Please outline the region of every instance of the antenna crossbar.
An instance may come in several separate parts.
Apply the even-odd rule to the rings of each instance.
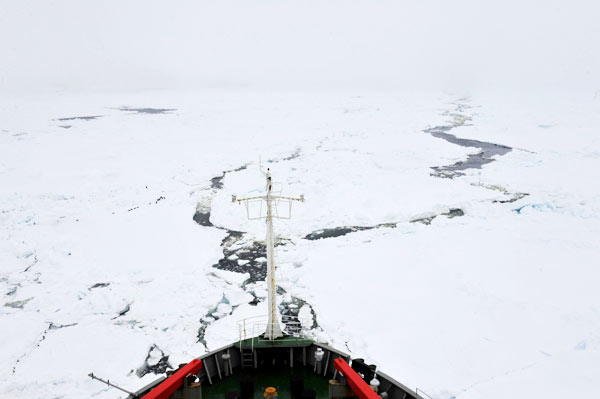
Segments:
[[[127,390],[116,385],[111,383],[110,380],[105,380],[96,376],[92,373],[89,373],[88,376],[93,379],[101,382],[106,384],[111,387],[115,388],[124,392],[130,395],[135,398],[136,398],[140,397],[136,394]]]
[[[237,196],[236,195],[232,195],[232,202],[234,202],[241,203],[245,201],[256,200],[266,200],[268,195],[241,198],[237,198]],[[274,195],[270,195],[269,198],[272,200],[276,200],[281,199],[293,201],[304,202],[305,199],[303,194],[299,197],[291,197]]]

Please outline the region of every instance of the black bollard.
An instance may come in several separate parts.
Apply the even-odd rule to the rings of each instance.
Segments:
[[[254,395],[254,381],[253,377],[249,376],[242,376],[240,379],[240,391],[241,399],[253,399]]]
[[[290,378],[290,384],[291,398],[294,399],[302,399],[302,395],[304,388],[304,379],[302,375],[292,375]]]

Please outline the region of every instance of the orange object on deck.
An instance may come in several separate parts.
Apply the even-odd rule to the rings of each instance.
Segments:
[[[266,398],[277,398],[278,394],[277,393],[276,388],[272,387],[268,387],[265,389],[264,396]]]

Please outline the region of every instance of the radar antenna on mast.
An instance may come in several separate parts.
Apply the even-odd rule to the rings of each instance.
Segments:
[[[266,178],[266,193],[262,195],[238,199],[234,194],[231,202],[244,203],[246,207],[248,219],[266,219],[266,238],[265,242],[267,254],[267,272],[266,281],[268,289],[268,319],[267,326],[264,337],[272,341],[277,338],[282,337],[283,333],[278,321],[277,312],[276,295],[274,246],[273,218],[286,219],[291,218],[291,207],[293,201],[304,202],[304,194],[297,198],[278,195],[274,195],[272,191],[273,185],[269,167],[265,172],[262,167],[262,164],[259,157],[259,168]],[[253,202],[260,202],[260,216],[251,218],[249,204]],[[287,216],[280,216],[277,207],[282,202],[289,202],[289,208]],[[266,213],[263,217],[262,210],[262,204],[266,202]],[[276,209],[273,213],[273,205]]]

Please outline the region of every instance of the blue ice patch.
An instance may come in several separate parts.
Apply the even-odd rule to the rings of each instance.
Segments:
[[[574,349],[576,350],[580,350],[581,351],[585,350],[587,346],[587,342],[584,340],[583,340],[576,345]]]

